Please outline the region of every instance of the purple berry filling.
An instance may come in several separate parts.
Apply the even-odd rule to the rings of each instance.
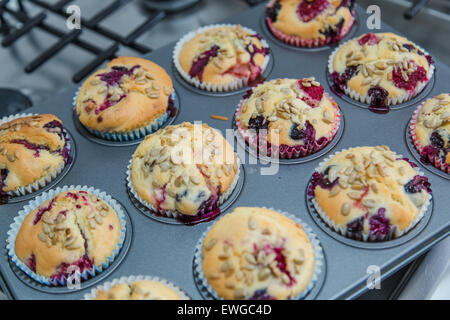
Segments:
[[[334,186],[338,185],[339,177],[334,180],[335,181],[330,182],[327,175],[330,168],[327,168],[323,174],[319,172],[314,172],[310,181],[310,186],[308,191],[308,195],[314,197],[314,189],[318,186],[322,188],[322,189],[326,189],[331,190]]]
[[[403,160],[407,162],[408,162],[409,165],[413,168],[414,168],[418,167],[416,163],[415,165],[415,163],[410,161],[408,158],[404,157],[405,158],[398,158],[395,160]]]
[[[414,91],[417,86],[418,81],[419,82],[423,82],[428,80],[426,70],[421,66],[417,66],[413,73],[409,75],[408,74],[408,79],[406,82],[402,74],[402,69],[400,68],[395,68],[392,72],[392,79],[396,87],[403,89],[410,92]]]
[[[308,22],[315,18],[317,16],[329,6],[330,4],[328,0],[310,0],[308,1],[305,0],[301,1],[297,8],[297,13],[300,19],[304,22]]]
[[[264,289],[259,289],[254,292],[253,295],[248,299],[251,300],[276,300],[275,298],[268,294],[267,293],[267,288],[262,288]]]
[[[303,140],[303,145],[306,149],[311,150],[314,146],[315,141],[316,143],[316,132],[314,128],[307,119],[304,126],[305,127],[300,130],[297,129],[298,124],[293,124],[290,131],[290,138],[294,140]]]
[[[34,272],[36,272],[36,259],[34,254],[31,254],[30,258],[24,263]]]
[[[280,11],[282,6],[279,0],[277,0],[272,6],[266,9],[266,15],[272,22],[276,22],[279,12]]]
[[[445,143],[441,135],[437,132],[433,132],[430,137],[430,144],[426,146],[422,149],[421,156],[421,161],[427,164],[434,164],[435,160],[440,158],[440,160],[445,164],[447,155],[450,151],[450,146],[445,148]]]
[[[347,228],[347,233],[348,231],[350,237],[353,238],[358,239],[362,239],[362,235],[364,223],[364,216],[361,216],[348,223],[346,226]]]
[[[75,266],[79,268],[79,272],[82,273],[86,270],[90,270],[93,268],[94,264],[93,262],[87,254],[84,254],[81,258],[74,262],[69,264],[70,263],[64,263],[64,262],[59,266],[58,267],[56,273],[50,276],[50,280],[60,279],[64,276],[67,277],[71,274],[67,271],[71,266]]]
[[[23,145],[27,149],[35,151],[36,152],[32,155],[35,157],[39,157],[40,156],[40,152],[41,150],[45,150],[49,151],[49,148],[45,146],[41,145],[34,144],[22,139],[22,140],[17,139],[15,140],[11,140],[10,143]]]
[[[55,202],[55,199],[52,199],[47,207],[41,208],[37,212],[33,221],[33,225],[36,225],[41,219],[44,213],[50,211],[52,208]]]
[[[268,130],[268,127],[269,123],[267,119],[261,115],[258,116],[250,119],[248,123],[248,129],[250,129],[255,130],[258,134],[260,130]]]
[[[113,66],[111,71],[110,72],[97,75],[97,77],[100,77],[100,80],[106,83],[108,87],[111,86],[118,85],[121,81],[123,76],[128,75],[128,76],[132,75],[135,69],[140,68],[140,67],[141,66],[137,65],[129,69],[127,67],[121,66]]]
[[[362,46],[365,44],[372,45],[378,44],[379,43],[381,39],[376,36],[375,34],[371,33],[367,33],[367,34],[358,40],[358,44]]]
[[[208,50],[199,55],[194,61],[190,69],[189,74],[192,78],[198,78],[201,82],[202,80],[203,72],[211,57],[216,57],[220,48],[219,46],[215,45]]]
[[[373,87],[368,90],[368,94],[371,98],[371,103],[369,107],[369,110],[375,113],[384,114],[388,113],[390,110],[389,106],[387,104],[387,98],[389,94],[385,89],[377,85],[377,86]]]
[[[369,219],[370,231],[371,235],[375,237],[381,237],[383,238],[390,233],[391,228],[390,223],[388,218],[386,218],[385,213],[386,212],[385,208],[379,208],[376,214],[372,215]]]
[[[432,193],[431,186],[432,185],[428,182],[428,178],[424,176],[416,175],[409,181],[404,185],[404,188],[407,193],[416,193],[420,192],[424,190],[430,194]]]
[[[344,72],[345,73],[340,74],[336,72],[331,73],[331,77],[334,83],[332,87],[333,92],[340,96],[344,94],[347,83],[353,76],[354,75],[358,73],[357,68],[359,66],[351,66],[347,68],[346,68]]]
[[[9,170],[7,169],[3,169],[1,170],[0,171],[0,204],[6,204],[8,199],[8,194],[2,189],[4,188],[6,184],[5,182],[9,173]]]
[[[321,29],[320,33],[325,35],[327,38],[331,39],[331,42],[337,42],[339,41],[341,37],[340,37],[345,20],[344,18],[341,18],[338,23],[337,23],[334,25],[328,25],[326,29],[323,32]]]

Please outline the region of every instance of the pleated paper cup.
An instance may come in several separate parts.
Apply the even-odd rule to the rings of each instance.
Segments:
[[[174,284],[164,279],[158,277],[146,276],[142,275],[133,276],[123,277],[106,282],[94,289],[93,289],[88,293],[84,295],[84,300],[95,300],[98,296],[99,291],[107,292],[112,289],[115,285],[120,284],[125,284],[130,285],[134,282],[141,281],[147,281],[158,282],[168,287],[181,297],[182,300],[190,300],[189,296],[182,290]]]
[[[17,235],[26,216],[41,205],[45,201],[50,200],[60,193],[72,190],[79,191],[84,191],[95,195],[99,198],[105,201],[110,205],[117,215],[121,227],[119,240],[111,255],[106,258],[100,265],[94,265],[92,269],[81,272],[75,271],[72,276],[85,281],[99,274],[109,267],[119,253],[124,241],[126,232],[126,223],[125,214],[122,208],[116,200],[106,193],[92,187],[84,186],[75,186],[71,185],[57,188],[46,192],[32,200],[22,209],[14,219],[14,222],[10,225],[10,229],[7,233],[7,251],[9,258],[17,267],[34,280],[44,285],[51,286],[65,286],[68,280],[67,274],[59,277],[46,277],[39,275],[31,270],[28,266],[17,257],[15,250],[15,244]]]
[[[420,113],[425,103],[432,99],[428,99],[419,105],[419,106],[414,112],[410,122],[409,131],[411,138],[416,149],[422,158],[426,159],[426,161],[431,163],[435,167],[449,174],[450,174],[450,166],[444,161],[440,157],[436,157],[434,153],[431,155],[423,151],[426,146],[423,146],[417,136],[416,132],[416,128],[418,120],[418,116]]]
[[[410,93],[406,92],[403,94],[396,97],[391,97],[387,99],[386,105],[388,106],[397,105],[409,101],[423,91],[423,90],[433,77],[435,66],[434,64],[430,64],[427,74],[428,81],[419,82],[414,90]],[[346,85],[344,91],[345,95],[353,99],[362,103],[370,104],[372,99],[373,98],[367,95],[362,95]],[[350,41],[354,40],[354,38],[343,43],[334,50],[330,56],[328,62],[328,71],[330,75],[334,72],[333,64],[334,58],[339,49],[344,45]],[[418,49],[422,51],[425,55],[429,55],[427,51],[423,50],[421,47],[417,46]]]
[[[18,197],[22,196],[38,191],[43,188],[56,179],[59,175],[70,162],[66,163],[63,160],[62,163],[42,177],[34,182],[25,186],[18,187],[18,188],[12,191],[7,192],[8,195],[14,197]],[[23,113],[5,117],[0,120],[0,125],[21,118],[26,117],[37,116],[38,114],[27,113]],[[63,129],[63,133],[66,138],[66,143],[65,148],[68,148],[69,154],[72,147],[71,142],[68,138],[67,130]]]
[[[181,50],[186,43],[199,34],[211,29],[223,27],[232,27],[237,26],[232,24],[215,24],[202,27],[187,34],[178,41],[174,49],[172,58],[176,69],[183,79],[191,85],[202,90],[213,92],[227,92],[241,89],[248,85],[249,79],[247,78],[239,78],[223,84],[213,84],[201,81],[191,76],[183,70],[179,61],[179,55]],[[265,71],[270,60],[270,54],[266,55],[262,66],[261,67],[261,75]],[[258,32],[246,27],[241,27],[250,34],[255,35]],[[269,49],[268,43],[264,39],[260,39],[263,48]]]
[[[362,232],[362,239],[349,230],[347,226],[343,226],[334,222],[319,205],[314,195],[314,190],[312,185],[309,185],[307,192],[308,194],[308,199],[313,205],[317,213],[324,222],[333,230],[339,234],[348,238],[366,242],[375,242],[386,241],[401,237],[415,227],[425,215],[431,202],[432,196],[427,193],[427,199],[420,209],[417,215],[406,229],[401,230],[394,225],[392,225],[389,233],[384,236],[379,235],[375,236]],[[328,162],[335,156],[340,153],[351,149],[343,149],[327,157],[322,161],[319,164],[314,170],[314,172],[322,173]],[[394,152],[397,159],[405,159],[402,155]],[[423,172],[415,168],[418,175],[424,176]]]
[[[263,208],[277,212],[294,221],[296,224],[301,225],[303,230],[307,236],[312,246],[314,254],[314,268],[313,275],[307,287],[295,297],[292,297],[291,300],[297,300],[304,299],[309,294],[316,284],[324,267],[325,262],[322,248],[318,238],[311,228],[298,217],[283,211],[271,208],[261,207]],[[202,249],[205,238],[213,226],[213,224],[206,229],[197,243],[194,253],[194,263],[193,261],[194,276],[196,281],[202,290],[206,290],[215,300],[223,300],[212,287],[207,280],[203,271],[203,262]]]

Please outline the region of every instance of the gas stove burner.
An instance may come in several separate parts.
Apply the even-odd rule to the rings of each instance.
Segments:
[[[5,88],[0,88],[0,118],[13,114],[21,112],[31,107],[32,103],[30,99],[25,95],[18,90]]]
[[[154,10],[167,11],[179,11],[191,6],[201,1],[199,0],[142,0],[141,2],[147,7]]]

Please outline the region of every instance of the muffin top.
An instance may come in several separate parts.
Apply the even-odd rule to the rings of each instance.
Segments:
[[[314,252],[310,242],[302,227],[280,213],[265,208],[249,207],[238,207],[233,212],[226,215],[214,224],[204,240],[202,248],[202,268],[208,282],[217,294],[224,299],[287,299],[296,297],[305,290],[312,279],[314,271]]]
[[[64,133],[61,120],[51,114],[41,114],[43,115],[29,116],[20,118],[4,123],[0,125],[0,193],[7,193],[31,184],[50,174],[71,160]]]
[[[369,234],[373,236],[383,236],[388,234],[394,226],[400,230],[406,230],[418,215],[422,207],[426,202],[431,192],[430,185],[427,178],[419,175],[415,165],[399,157],[386,146],[370,147],[366,146],[345,150],[332,157],[323,167],[322,171],[314,173],[311,183],[318,205],[335,224],[344,227],[356,234]]]
[[[426,101],[422,107],[417,119],[416,128],[416,135],[420,143],[424,147],[428,147],[427,150],[432,148],[435,155],[439,156],[445,163],[450,164],[450,94],[444,93]]]
[[[230,83],[238,79],[247,79],[251,81],[255,80],[262,72],[265,64],[265,58],[269,53],[269,49],[263,46],[259,35],[250,33],[244,29],[239,24],[234,26],[222,26],[209,29],[198,34],[184,44],[179,53],[178,58],[182,69],[191,77],[205,83],[221,85]]]
[[[183,298],[174,290],[165,284],[158,281],[144,280],[136,281],[129,284],[127,283],[120,283],[115,285],[109,290],[105,291],[99,290],[97,294],[96,300],[182,300]]]
[[[269,2],[266,12],[266,17],[276,29],[287,35],[299,37],[303,39],[314,39],[339,38],[344,27],[349,28],[353,22],[353,1],[347,0],[277,0]]]
[[[392,33],[368,33],[351,40],[342,45],[337,51],[332,62],[332,68],[331,72],[335,83],[344,91],[348,87],[361,95],[383,100],[387,98],[398,98],[406,94],[411,95],[421,83],[427,82],[432,62],[431,57],[426,55],[413,43],[407,39]]]
[[[84,191],[73,190],[59,193],[53,198],[44,202],[37,208],[29,213],[25,218],[16,237],[15,246],[16,256],[34,272],[44,277],[57,278],[68,273],[67,269],[72,265],[79,267],[81,273],[86,269],[90,270],[95,265],[100,266],[117,246],[119,240],[121,227],[117,214],[109,204],[95,195]]]
[[[327,139],[335,128],[338,115],[337,106],[324,92],[323,86],[312,78],[298,80],[294,79],[277,79],[266,82],[252,89],[251,95],[243,102],[241,112],[236,116],[243,128],[258,131],[262,129],[268,130],[267,141],[273,144],[291,146],[302,145],[309,148],[317,142],[320,144]]]
[[[233,149],[220,133],[206,124],[193,124],[186,122],[180,124],[168,126],[151,135],[147,136],[134,153],[131,164],[130,172],[131,184],[139,196],[154,207],[158,211],[176,211],[182,214],[191,216],[201,213],[206,213],[210,208],[215,208],[220,197],[224,193],[230,188],[235,180],[238,170],[237,160]]]
[[[83,83],[78,94],[76,105],[76,109],[80,122],[87,127],[102,132],[128,132],[147,125],[167,112],[169,98],[173,91],[173,84],[168,74],[163,68],[149,60],[133,57],[120,57],[111,61],[105,69],[98,70]]]

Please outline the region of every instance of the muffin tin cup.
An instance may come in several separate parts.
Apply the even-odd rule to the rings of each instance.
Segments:
[[[28,185],[20,187],[12,191],[7,192],[8,195],[12,197],[22,197],[38,191],[45,187],[55,180],[61,174],[65,167],[70,165],[70,163],[65,164],[64,160],[61,164],[46,175],[34,182]],[[33,116],[37,116],[39,114],[24,113],[20,114],[13,115],[0,119],[0,125],[20,118]],[[73,153],[72,150],[72,145],[67,132],[64,128],[63,130],[67,139],[66,146],[72,156]]]
[[[434,73],[435,69],[435,64],[431,64],[428,69],[427,76],[428,80],[423,82],[419,82],[414,91],[409,93],[405,93],[397,97],[388,98],[386,106],[393,106],[401,104],[406,102],[412,99],[421,93],[425,88],[429,84],[433,78]],[[366,94],[367,95],[362,95],[354,90],[346,86],[345,89],[344,94],[349,97],[355,101],[370,105],[372,98]],[[329,57],[327,70],[331,85],[334,85],[334,81],[331,79],[331,75],[334,71],[333,64],[334,58],[337,52],[346,44],[351,41],[355,40],[357,38],[353,38],[341,44],[333,51]],[[416,45],[416,47],[424,53],[424,55],[430,55],[427,51]]]
[[[305,39],[298,36],[294,36],[286,34],[279,30],[274,26],[272,21],[267,17],[265,17],[265,21],[270,32],[278,39],[287,44],[291,46],[307,48],[315,48],[324,46],[329,44],[334,43],[339,41],[347,35],[351,29],[354,23],[355,19],[354,14],[351,20],[348,25],[342,28],[341,32],[338,38],[334,39],[331,37],[326,37],[319,39]],[[267,6],[267,8],[271,8],[275,4],[276,0],[271,0]]]
[[[308,202],[312,204],[315,210],[318,215],[326,225],[339,234],[347,238],[364,242],[383,242],[399,238],[407,233],[417,225],[425,215],[427,212],[432,200],[432,195],[428,194],[427,199],[420,209],[417,215],[406,229],[401,230],[395,226],[391,227],[390,232],[384,236],[373,236],[369,234],[362,233],[362,239],[350,232],[347,227],[337,224],[331,219],[328,216],[324,210],[319,205],[315,197],[310,195],[314,191],[310,182],[309,182],[306,190]],[[351,149],[343,149],[327,157],[322,161],[319,164],[314,170],[315,172],[321,173],[329,161],[335,156],[340,153]],[[400,154],[395,153],[396,159],[405,158]],[[415,168],[418,175],[424,176],[423,172]]]
[[[422,152],[424,147],[420,142],[416,134],[416,127],[418,116],[422,109],[425,103],[432,99],[430,98],[419,105],[419,106],[414,112],[409,125],[409,133],[416,150],[421,157],[426,157],[431,163],[434,167],[440,170],[444,173],[450,174],[450,166],[445,162],[443,162],[441,158],[434,156],[436,155],[428,156]]]
[[[281,211],[271,208],[262,207],[282,214],[296,223],[301,225],[311,244],[313,249],[315,261],[313,275],[307,287],[295,297],[290,300],[313,299],[320,289],[324,281],[326,273],[326,263],[322,247],[318,238],[311,228],[298,217],[283,211]],[[194,251],[193,266],[194,280],[200,292],[205,299],[224,300],[215,291],[208,282],[204,274],[202,266],[202,250],[204,239],[213,226],[211,224],[203,233],[196,246]]]
[[[316,141],[313,148],[309,149],[304,148],[303,145],[290,146],[284,149],[280,149],[280,147],[272,144],[268,148],[266,138],[261,142],[258,136],[250,134],[242,125],[239,119],[243,104],[248,99],[242,99],[239,103],[238,107],[235,113],[235,121],[237,129],[240,135],[253,151],[257,152],[258,156],[263,154],[263,157],[274,158],[274,155],[277,155],[279,159],[295,159],[308,156],[317,152],[326,147],[333,139],[339,129],[341,118],[341,112],[337,104],[334,100],[328,93],[324,92],[324,96],[332,102],[336,116],[334,120],[334,127],[331,131],[325,142],[326,143],[318,144],[316,139]]]
[[[93,289],[88,293],[84,295],[84,300],[96,300],[99,291],[103,291],[105,292],[111,290],[115,285],[124,283],[130,286],[133,282],[140,281],[149,281],[158,282],[163,284],[167,286],[176,292],[180,296],[182,300],[190,300],[190,298],[184,291],[174,284],[164,279],[158,277],[146,276],[142,275],[133,276],[123,277],[106,282],[96,288]]]
[[[234,24],[214,24],[212,25],[204,26],[185,35],[175,45],[172,58],[174,66],[181,77],[189,84],[199,89],[211,92],[227,92],[239,90],[247,86],[249,82],[249,78],[236,79],[230,82],[222,84],[213,84],[204,82],[192,77],[186,72],[182,68],[178,58],[181,50],[186,43],[199,34],[208,30],[221,27],[230,27],[237,26]],[[271,52],[265,56],[263,64],[261,67],[261,75],[263,74],[267,67],[271,58]],[[242,26],[243,29],[250,34],[255,35],[257,32],[249,28]],[[264,48],[270,48],[267,42],[263,39],[260,39],[261,43]]]
[[[76,279],[80,279],[85,281],[101,273],[111,265],[121,249],[124,242],[127,228],[125,214],[121,206],[116,200],[106,193],[92,187],[82,186],[72,186],[74,185],[55,188],[38,196],[22,209],[14,219],[14,223],[10,224],[10,229],[7,233],[8,236],[6,240],[7,244],[7,251],[10,261],[15,264],[18,268],[31,278],[39,283],[43,285],[56,287],[63,286],[67,284],[68,279],[65,275],[52,279],[48,277],[41,276],[34,272],[23,262],[17,256],[15,250],[15,245],[16,237],[26,216],[32,211],[39,207],[42,203],[53,198],[59,193],[72,190],[81,191],[85,191],[93,194],[105,201],[112,207],[117,214],[121,227],[119,240],[115,248],[112,252],[100,266],[95,265],[91,270],[84,270],[81,274],[79,271],[75,271],[72,276]]]
[[[138,139],[141,139],[150,134],[155,132],[163,126],[168,121],[169,117],[168,111],[167,111],[159,117],[153,120],[149,123],[145,125],[135,129],[129,132],[103,132],[87,127],[82,124],[85,129],[91,134],[99,138],[110,141],[121,142],[132,142]],[[81,86],[79,86],[74,95],[72,104],[75,112],[76,113],[77,102],[78,96]],[[174,90],[170,97],[172,98],[175,104],[176,98],[175,91]]]
[[[147,209],[146,211],[150,211],[152,215],[157,216],[170,218],[171,219],[176,219],[184,217],[191,217],[172,210],[160,210],[152,204],[140,197],[136,190],[135,190],[131,181],[131,171],[132,159],[130,159],[126,174],[127,175],[126,182],[128,190],[131,196]],[[230,186],[226,192],[220,195],[217,205],[219,206],[225,203],[228,198],[232,195],[238,184],[240,177],[243,173],[241,173],[241,162],[238,156],[235,154],[237,161],[238,169],[234,178]],[[209,218],[205,220],[201,218],[197,221],[192,223],[195,224],[199,222],[209,221],[216,218],[218,216],[214,216]],[[191,224],[188,221],[187,224]],[[219,211],[218,215],[221,213]]]

